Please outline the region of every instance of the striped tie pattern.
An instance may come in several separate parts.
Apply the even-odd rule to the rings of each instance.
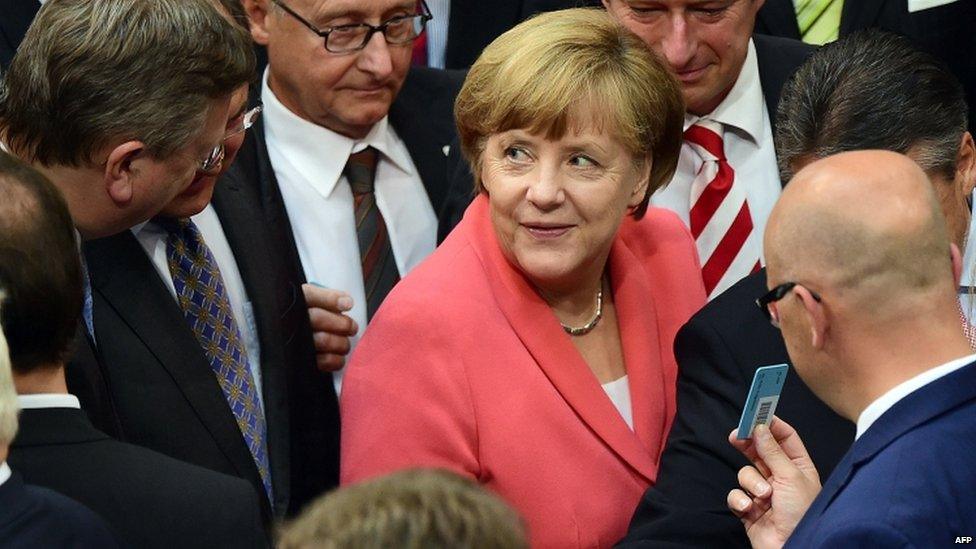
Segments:
[[[798,26],[802,40],[810,44],[821,45],[838,39],[842,10],[843,0],[798,0],[795,4]]]
[[[963,333],[967,340],[971,349],[976,351],[976,328],[967,318],[962,307],[962,304],[957,301],[959,316],[963,331]]]
[[[273,501],[268,454],[266,443],[266,427],[265,418],[249,365],[248,357],[227,294],[217,263],[195,224],[187,218],[174,221],[160,221],[169,233],[166,243],[167,260],[180,307],[197,340],[202,347],[260,473],[269,501]]]
[[[343,172],[351,187],[354,199],[355,218],[367,308],[367,320],[371,319],[387,294],[399,280],[399,276],[385,221],[376,204],[374,188],[374,183],[378,154],[375,148],[368,147],[362,151],[351,155]]]
[[[691,186],[690,229],[695,240],[702,266],[702,275],[706,291],[710,300],[739,280],[760,268],[758,239],[753,236],[753,223],[743,186],[735,183],[735,173],[725,157],[722,125],[715,121],[701,119],[686,130],[684,136],[685,140],[702,159],[702,164]]]

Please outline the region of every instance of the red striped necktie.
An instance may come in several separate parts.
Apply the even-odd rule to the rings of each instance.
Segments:
[[[710,300],[742,278],[760,268],[760,254],[758,238],[753,237],[754,227],[745,191],[741,183],[736,184],[734,171],[727,161],[724,150],[722,124],[711,120],[701,119],[684,131],[684,139],[702,159],[702,164],[691,186],[690,229],[695,240],[702,266],[702,277]]]
[[[378,208],[375,199],[374,182],[378,156],[378,151],[370,146],[362,151],[351,154],[343,172],[350,184],[354,199],[355,217],[363,278],[367,310],[367,320],[371,319],[386,295],[399,280],[399,275],[384,218]]]

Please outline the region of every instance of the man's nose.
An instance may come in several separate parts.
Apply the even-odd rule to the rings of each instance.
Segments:
[[[374,32],[363,49],[359,54],[359,60],[358,65],[363,71],[368,72],[380,79],[385,78],[391,74],[393,70],[393,66],[390,48],[383,33],[381,32]]]
[[[661,43],[661,52],[664,56],[673,70],[678,71],[688,68],[695,55],[697,47],[693,30],[690,26],[684,14],[672,14],[669,19],[667,33]]]

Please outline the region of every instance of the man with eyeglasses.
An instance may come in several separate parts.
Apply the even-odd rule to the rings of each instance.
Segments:
[[[784,86],[778,114],[777,149],[783,181],[811,161],[837,152],[871,148],[892,150],[909,156],[925,169],[946,216],[951,241],[965,254],[963,278],[966,290],[957,327],[966,335],[973,335],[970,285],[976,272],[976,240],[966,236],[974,231],[967,199],[976,184],[976,147],[966,128],[967,107],[961,85],[936,59],[915,49],[906,39],[877,31],[860,32],[819,49]],[[748,546],[739,521],[728,511],[724,498],[746,460],[727,441],[728,432],[737,422],[755,370],[760,366],[790,362],[781,332],[772,325],[766,304],[793,297],[790,286],[768,287],[764,270],[739,282],[692,317],[676,336],[675,351],[679,367],[678,406],[656,485],[645,493],[622,547],[637,547],[665,542],[688,546]],[[855,433],[855,424],[831,411],[797,375],[789,374],[776,413],[801,433],[814,465],[825,478],[848,450]],[[882,193],[875,200],[888,200]]]
[[[765,311],[782,332],[797,375],[836,412],[858,425],[853,446],[823,484],[801,439],[807,434],[778,419],[756,429],[751,440],[739,440],[734,430],[728,440],[749,459],[726,498],[729,509],[740,518],[752,547],[915,547],[948,544],[976,529],[976,494],[968,488],[976,482],[976,472],[971,466],[972,441],[976,438],[976,356],[959,327],[959,307],[955,292],[962,269],[961,253],[949,236],[935,188],[916,161],[891,151],[866,150],[839,153],[810,163],[793,178],[773,210],[764,239],[770,293],[763,301]]]
[[[412,46],[431,17],[425,3],[414,0],[246,0],[245,4],[255,42],[267,46],[269,63],[261,82],[262,117],[225,179],[258,194],[277,245],[292,257],[294,280],[302,282],[306,299],[316,310],[312,318],[320,370],[334,372],[336,388],[341,384],[341,368],[366,324],[393,285],[432,252],[451,224],[438,222],[450,180],[459,179],[471,189],[470,175],[454,142],[453,103],[463,75],[420,67],[410,69]]]

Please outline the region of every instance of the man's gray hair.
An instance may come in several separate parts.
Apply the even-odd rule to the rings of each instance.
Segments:
[[[6,447],[12,442],[16,434],[18,425],[18,408],[17,395],[13,384],[10,358],[7,342],[2,330],[0,328],[0,447]],[[5,295],[0,290],[0,307]]]
[[[48,0],[36,16],[0,85],[0,134],[10,149],[25,160],[45,165],[90,166],[100,148],[130,140],[142,140],[155,158],[165,158],[188,144],[198,135],[213,100],[225,96],[252,79],[255,63],[249,34],[220,14],[212,0]]]
[[[967,108],[962,87],[945,66],[935,58],[916,49],[906,38],[886,32],[869,30],[859,32],[819,49],[798,70],[783,88],[776,119],[776,148],[782,180],[790,179],[798,164],[844,151],[864,149],[885,149],[905,154],[910,153],[923,170],[953,178],[961,137],[967,129]]]

